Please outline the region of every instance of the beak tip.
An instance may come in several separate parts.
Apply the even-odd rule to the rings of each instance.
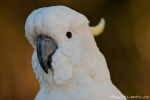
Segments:
[[[48,70],[49,69],[45,70],[47,69],[44,69],[45,73],[48,74]]]

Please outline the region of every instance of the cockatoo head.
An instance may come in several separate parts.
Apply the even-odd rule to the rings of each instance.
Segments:
[[[27,19],[25,26],[25,34],[29,42],[30,42],[34,49],[34,53],[32,59],[32,64],[34,71],[36,75],[41,81],[43,77],[44,79],[42,80],[50,82],[52,85],[51,81],[54,80],[57,85],[63,85],[85,75],[89,74],[91,68],[89,67],[83,67],[88,65],[89,59],[91,59],[90,57],[94,56],[95,52],[98,51],[97,47],[92,34],[91,31],[94,28],[90,28],[88,19],[83,15],[69,8],[62,6],[55,6],[51,7],[48,7],[42,8],[35,10],[31,13]],[[103,30],[104,26],[104,19],[103,22],[98,27],[102,28],[100,30],[99,28],[99,33]]]

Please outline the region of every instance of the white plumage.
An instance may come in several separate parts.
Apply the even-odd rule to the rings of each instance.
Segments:
[[[109,100],[113,99],[110,95],[122,96],[122,93],[111,83],[110,76],[105,59],[101,52],[99,50],[96,44],[93,36],[91,32],[88,24],[89,22],[87,18],[83,15],[69,8],[62,6],[54,6],[52,7],[48,7],[42,8],[35,10],[31,13],[27,19],[25,26],[25,34],[28,40],[34,48],[34,52],[32,58],[32,66],[37,78],[39,79],[40,89],[35,99],[36,100]],[[36,46],[36,37],[40,34],[51,37],[57,44],[58,48],[52,57],[52,63],[51,63],[53,70],[48,69],[48,73],[47,75],[40,66],[37,55]],[[65,34],[69,31],[72,33],[72,38],[68,39]]]

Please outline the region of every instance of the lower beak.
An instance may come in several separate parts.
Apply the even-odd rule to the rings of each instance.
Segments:
[[[52,65],[51,64],[52,60],[52,56],[58,47],[57,45],[52,38],[46,36],[40,35],[38,35],[37,38],[37,45],[36,50],[37,48],[37,54],[39,62],[41,66],[46,73],[48,73],[48,68],[52,69]]]

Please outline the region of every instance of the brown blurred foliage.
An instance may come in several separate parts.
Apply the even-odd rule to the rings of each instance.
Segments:
[[[110,72],[113,83],[121,90],[123,94],[128,95],[126,96],[135,95],[150,96],[150,33],[150,0],[87,0],[1,0],[0,3],[0,100],[33,100],[37,93],[39,89],[39,84],[35,77],[34,73],[31,66],[31,58],[33,50],[31,46],[24,36],[24,25],[27,17],[33,10],[41,7],[58,5],[62,5],[67,6],[79,12],[84,14],[90,21],[92,26],[97,24],[102,16],[106,19],[106,27],[103,33],[99,36],[95,38],[99,48],[106,58]]]

